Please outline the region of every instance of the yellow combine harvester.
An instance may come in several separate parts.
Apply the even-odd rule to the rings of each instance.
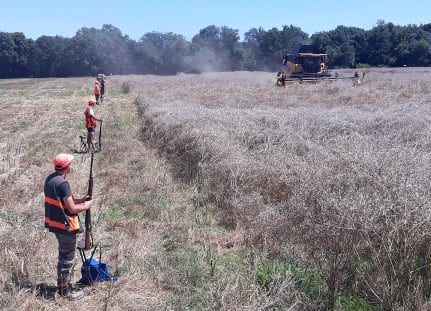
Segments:
[[[351,79],[355,77],[340,77],[337,72],[333,75],[329,72],[327,64],[328,60],[328,54],[314,53],[315,47],[308,45],[302,45],[300,48],[298,53],[294,55],[288,54],[283,57],[282,69],[277,74],[277,85],[285,85],[286,82],[300,81],[301,82],[317,82],[322,80]]]

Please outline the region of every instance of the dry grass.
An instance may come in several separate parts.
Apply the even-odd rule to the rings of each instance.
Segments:
[[[83,122],[84,99],[90,94],[91,78],[0,80],[0,185],[0,262],[1,305],[11,310],[95,309],[99,310],[330,310],[346,310],[345,297],[354,297],[354,303],[390,310],[417,310],[427,308],[430,289],[429,247],[430,241],[429,185],[430,175],[430,106],[427,68],[369,70],[362,87],[352,87],[351,81],[343,80],[334,82],[276,87],[274,74],[241,72],[167,77],[145,76],[111,77],[106,102],[95,111],[104,119],[104,150],[96,157],[94,227],[96,239],[103,242],[105,259],[119,280],[116,284],[102,283],[86,289],[87,295],[79,304],[40,296],[44,289],[55,284],[56,244],[53,235],[43,231],[42,185],[51,168],[52,155],[78,147],[78,134],[85,133]],[[70,180],[74,193],[85,194],[89,162],[88,155],[77,155]]]
[[[430,288],[429,258],[428,247],[430,243],[429,182],[430,178],[430,110],[428,70],[420,68],[368,70],[364,85],[353,88],[350,80],[304,85],[294,84],[284,88],[275,88],[273,75],[262,73],[223,73],[199,75],[181,75],[174,77],[120,77],[118,83],[128,81],[137,97],[143,124],[143,137],[172,163],[174,175],[196,183],[203,202],[213,202],[223,213],[218,222],[231,230],[245,233],[244,242],[252,247],[258,260],[281,257],[306,262],[317,269],[325,282],[326,308],[331,309],[337,305],[340,293],[354,294],[381,308],[395,309],[399,308],[416,309],[427,299]]]
[[[160,238],[165,227],[159,220],[158,214],[152,218],[140,216],[148,210],[160,209],[160,213],[164,213],[165,206],[155,208],[158,198],[164,196],[173,186],[166,172],[165,166],[140,143],[136,110],[132,100],[115,88],[107,89],[107,98],[102,105],[96,107],[96,114],[104,119],[103,151],[95,155],[95,208],[93,214],[95,240],[102,241],[104,257],[113,273],[120,279],[116,284],[105,283],[86,289],[87,295],[80,303],[69,302],[59,298],[46,300],[44,289],[52,290],[56,280],[56,242],[53,235],[43,231],[43,182],[52,169],[51,158],[59,152],[69,152],[78,147],[78,135],[86,133],[82,116],[86,105],[85,101],[90,95],[91,78],[71,79],[0,80],[0,116],[1,138],[0,181],[1,185],[0,228],[1,261],[0,276],[1,287],[0,304],[8,310],[150,310],[163,309],[166,303],[166,292],[151,272],[150,259],[159,253]],[[73,192],[80,196],[86,192],[89,164],[89,155],[77,154],[75,158],[72,172],[69,178]],[[78,281],[80,264],[77,254],[74,279]]]

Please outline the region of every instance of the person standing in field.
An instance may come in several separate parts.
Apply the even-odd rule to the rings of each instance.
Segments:
[[[100,98],[101,102],[103,102],[105,91],[105,84],[106,80],[105,79],[105,75],[103,74],[99,74],[97,80],[99,81],[100,89]]]
[[[99,83],[97,80],[94,83],[93,89],[93,93],[95,97],[96,101],[97,106],[99,104],[99,100],[101,93],[101,91]]]
[[[85,211],[92,208],[92,202],[87,195],[79,199],[75,199],[71,191],[69,184],[65,179],[68,174],[71,170],[71,163],[74,157],[68,154],[59,154],[54,157],[53,162],[55,171],[46,178],[44,186],[45,224],[45,228],[48,228],[50,232],[54,233],[58,242],[57,284],[58,288],[58,293],[62,296],[74,300],[82,298],[84,294],[83,292],[74,290],[71,283],[70,271],[74,261],[76,245],[76,236],[80,231],[80,226],[78,213]]]
[[[84,113],[85,115],[85,122],[87,130],[87,143],[89,151],[93,153],[94,152],[96,151],[96,143],[95,132],[97,125],[97,121],[103,121],[100,119],[96,118],[94,113],[94,109],[93,109],[96,102],[93,98],[88,101],[88,105]]]

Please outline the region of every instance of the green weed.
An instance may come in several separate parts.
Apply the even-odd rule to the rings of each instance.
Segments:
[[[99,217],[99,218],[108,222],[114,222],[126,219],[131,217],[133,214],[125,205],[120,202],[116,202],[118,203],[113,203],[108,205],[103,211],[103,212]]]
[[[7,222],[17,222],[18,217],[17,216],[13,211],[8,209],[3,209],[5,210],[0,210],[0,219],[2,219]]]
[[[255,275],[256,282],[268,292],[270,292],[274,286],[281,283],[287,276],[290,276],[294,282],[298,290],[303,293],[312,300],[320,300],[325,287],[323,279],[320,277],[315,269],[309,267],[305,268],[294,262],[283,259],[276,259],[265,262],[258,267],[257,267]]]
[[[45,280],[47,273],[43,267],[37,267],[35,271],[31,273],[31,279],[35,281],[36,282],[40,282]]]
[[[264,263],[257,268],[255,276],[257,284],[264,288],[265,290],[269,292],[273,285],[278,282],[286,278],[288,272],[290,267],[289,263],[283,260],[276,260],[270,261]]]
[[[204,257],[202,250],[197,247],[190,247],[185,251],[184,258],[184,263],[186,278],[188,283],[194,287],[201,286],[203,281],[205,280],[209,273],[207,268],[203,259]]]
[[[84,123],[83,122],[79,122],[75,127],[78,131],[86,131],[86,127]]]
[[[127,128],[128,127],[130,127],[133,122],[133,120],[131,116],[126,116],[114,120],[114,121],[110,123],[110,128],[112,128],[118,130],[123,130]]]
[[[209,310],[210,308],[211,298],[208,293],[202,290],[198,290],[186,295],[171,295],[168,299],[167,304],[174,310]]]
[[[133,206],[138,209],[137,213],[148,219],[155,220],[159,218],[161,214],[162,210],[166,209],[169,203],[168,199],[163,197],[155,196],[147,196],[143,195],[141,196],[132,198],[126,203]]]
[[[114,222],[116,221],[139,217],[140,218],[145,218],[155,220],[160,216],[162,210],[168,205],[168,201],[164,198],[152,197],[140,196],[129,199],[117,201],[116,203],[109,204],[100,217],[105,220]]]
[[[340,303],[343,311],[375,311],[379,310],[374,307],[369,305],[369,303],[365,300],[361,298],[351,295],[342,294],[339,298]]]
[[[123,95],[123,92],[118,89],[119,88],[114,87],[113,88],[109,90],[109,97],[118,97]]]
[[[217,268],[220,272],[227,273],[239,273],[240,270],[247,267],[249,262],[248,255],[247,251],[243,250],[239,250],[239,251],[232,252],[225,255],[217,258]]]

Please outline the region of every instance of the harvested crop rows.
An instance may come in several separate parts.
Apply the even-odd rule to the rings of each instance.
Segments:
[[[431,107],[428,69],[368,69],[364,85],[353,88],[350,80],[344,80],[314,84],[294,84],[284,88],[274,88],[272,75],[263,73],[216,73],[196,76],[180,75],[173,77],[122,77],[119,82],[129,84],[138,97],[138,106],[142,117],[144,138],[171,162],[175,175],[196,183],[204,201],[216,205],[220,212],[219,223],[226,228],[243,232],[244,244],[252,247],[257,261],[264,262],[276,258],[316,269],[322,282],[318,291],[323,298],[308,292],[301,301],[308,308],[332,308],[341,295],[355,295],[366,298],[371,305],[393,309],[400,306],[416,308],[430,281],[428,276],[431,214],[429,210],[431,169],[430,118]],[[285,306],[295,300],[289,301],[274,301]]]

